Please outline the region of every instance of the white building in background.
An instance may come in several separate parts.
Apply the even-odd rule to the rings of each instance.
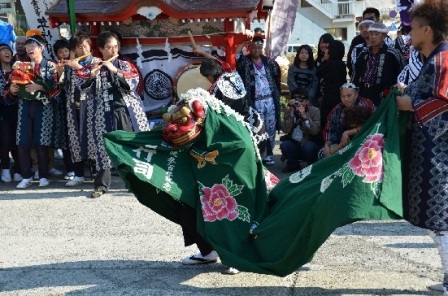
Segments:
[[[13,25],[15,25],[15,0],[0,0],[0,19],[5,22],[7,22]]]
[[[380,12],[381,16],[386,16],[385,25],[390,26],[392,22],[388,18],[389,12],[396,9],[395,0],[357,0],[353,1],[333,0],[296,0],[301,4],[298,9],[294,28],[289,39],[288,44],[307,44],[317,46],[320,36],[326,33],[330,33],[345,44],[347,52],[351,41],[359,32],[357,29],[357,23],[362,17],[362,13],[366,7],[376,7]],[[254,21],[251,26],[252,30],[258,27],[265,29],[264,22]]]

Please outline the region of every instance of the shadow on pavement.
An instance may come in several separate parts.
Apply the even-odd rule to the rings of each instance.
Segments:
[[[428,232],[426,230],[416,227],[412,226],[409,222],[403,220],[387,221],[376,221],[372,220],[370,221],[366,221],[358,222],[338,228],[332,235],[345,236],[428,236]]]
[[[396,243],[392,244],[385,244],[384,247],[397,248],[402,248],[406,249],[417,248],[436,248],[436,245],[433,243]]]
[[[234,287],[228,283],[230,277],[238,277],[244,273],[232,276],[219,274],[226,268],[220,264],[214,264],[198,266],[184,266],[176,262],[170,262],[133,260],[111,260],[101,261],[91,261],[69,262],[0,269],[0,291],[13,293],[15,295],[35,294],[37,290],[42,291],[46,295],[61,295],[58,289],[65,289],[64,295],[202,295],[339,295],[438,295],[432,291],[415,291],[395,289],[326,289],[315,287],[260,286],[260,283],[254,282],[252,287]],[[206,288],[189,285],[188,280],[203,275],[204,284],[212,288]],[[300,277],[301,272],[293,276]],[[221,286],[226,281],[226,287]]]

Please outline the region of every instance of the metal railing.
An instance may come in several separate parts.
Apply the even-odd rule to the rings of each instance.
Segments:
[[[336,0],[307,0],[309,3],[321,11],[328,16],[333,19],[338,18],[338,19],[343,18],[354,18],[354,5],[353,1],[349,1],[339,2]]]

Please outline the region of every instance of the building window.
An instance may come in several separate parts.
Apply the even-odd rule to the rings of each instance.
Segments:
[[[347,28],[330,28],[325,30],[331,34],[335,37],[335,39],[342,41],[346,41],[347,39]]]

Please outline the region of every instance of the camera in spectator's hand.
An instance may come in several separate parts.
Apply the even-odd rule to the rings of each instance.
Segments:
[[[299,107],[301,105],[299,100],[294,100],[292,105],[295,107]]]

